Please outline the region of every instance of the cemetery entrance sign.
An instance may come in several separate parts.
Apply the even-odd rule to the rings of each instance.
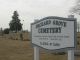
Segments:
[[[75,24],[76,20],[75,18],[69,18],[55,17],[47,17],[45,18],[44,18],[38,21],[31,24],[31,32],[32,44],[33,44],[40,47],[50,50],[56,50],[70,48],[75,48],[75,43],[76,37],[75,39],[76,35],[75,37],[76,33],[75,34],[76,30],[76,22]]]

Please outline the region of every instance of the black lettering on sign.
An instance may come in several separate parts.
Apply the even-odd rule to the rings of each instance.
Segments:
[[[46,42],[40,42],[40,45],[44,45],[51,46],[60,46],[60,44],[58,43]]]
[[[51,24],[51,20],[49,20],[41,22],[36,25],[36,28],[39,28],[43,26]]]
[[[56,25],[66,27],[66,22],[62,21],[60,21],[54,20],[53,23],[53,25]]]
[[[38,29],[38,33],[61,33],[61,27],[57,27],[53,28],[40,28]]]

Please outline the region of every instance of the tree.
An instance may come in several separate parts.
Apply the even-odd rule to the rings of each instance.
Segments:
[[[80,0],[76,0],[76,2],[75,6],[72,7],[70,11],[71,13],[75,13],[79,15],[80,15]]]
[[[3,36],[3,30],[1,26],[0,31],[0,36]]]
[[[5,28],[3,32],[5,34],[9,34],[9,28]]]
[[[80,0],[76,0],[76,2],[75,6],[72,7],[70,11],[70,12],[74,14],[74,13],[80,15]],[[80,22],[77,22],[77,32],[79,32],[80,30]]]
[[[16,32],[21,30],[22,28],[22,24],[20,23],[20,19],[18,18],[19,16],[17,12],[18,11],[14,11],[12,18],[12,19],[9,24],[10,28],[11,31],[15,31]]]

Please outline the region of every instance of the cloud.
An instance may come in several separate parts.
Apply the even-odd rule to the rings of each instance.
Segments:
[[[20,19],[25,21],[25,24],[29,30],[31,28],[29,27],[31,22],[35,20],[33,19],[39,19],[45,16],[52,16],[50,15],[55,16],[53,15],[58,16],[66,16],[70,7],[71,5],[72,7],[73,2],[72,4],[72,0],[0,0],[0,12],[1,10],[0,14],[1,18],[0,16],[0,28],[2,23],[2,25],[5,24],[7,25],[1,27],[7,27],[9,22],[12,18],[10,17],[13,15],[13,11],[16,10],[17,10],[20,16]]]

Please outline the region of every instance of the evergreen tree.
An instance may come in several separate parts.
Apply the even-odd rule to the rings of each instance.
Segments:
[[[9,24],[10,28],[11,31],[15,31],[16,32],[21,30],[22,28],[22,24],[20,23],[20,19],[18,18],[19,16],[17,12],[18,11],[14,11],[12,18],[12,19]]]

